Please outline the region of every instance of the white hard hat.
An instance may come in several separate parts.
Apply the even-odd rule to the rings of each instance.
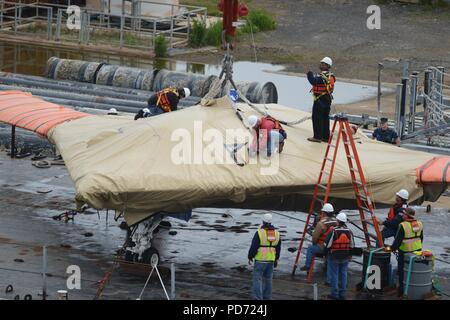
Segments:
[[[342,213],[339,213],[336,217],[337,220],[341,222],[346,223],[347,221],[347,215],[345,213],[341,212]]]
[[[150,113],[150,110],[148,108],[144,108],[143,111],[145,113]]]
[[[328,57],[324,57],[320,62],[321,62],[325,63],[331,67],[332,65],[332,59]]]
[[[255,125],[256,125],[258,121],[258,117],[254,115],[252,115],[248,117],[248,123],[251,128],[255,127]]]
[[[117,110],[114,108],[110,108],[108,112],[108,114],[117,114]]]
[[[408,200],[409,198],[409,192],[407,190],[403,189],[402,189],[396,193],[396,195],[405,200]]]
[[[329,213],[334,212],[334,207],[329,203],[325,203],[322,209],[323,212],[325,212]]]
[[[271,223],[272,221],[272,215],[269,213],[265,213],[267,214],[264,214],[263,218],[263,222],[267,223]]]
[[[191,94],[191,92],[189,88],[183,88],[185,94],[185,98],[189,97]]]

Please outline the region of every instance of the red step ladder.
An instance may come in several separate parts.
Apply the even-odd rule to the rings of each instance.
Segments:
[[[367,247],[371,248],[371,237],[376,239],[379,244],[383,245],[383,241],[379,227],[375,216],[373,212],[374,208],[367,186],[362,167],[359,158],[353,136],[353,132],[348,120],[344,115],[337,115],[334,121],[319,175],[317,184],[315,186],[307,218],[300,242],[295,262],[292,273],[294,275],[300,259],[301,253],[306,236],[313,231],[315,223],[311,218],[315,215],[315,221],[319,221],[321,217],[315,212],[316,203],[319,203],[321,209],[324,203],[328,202],[334,170],[340,142],[343,142],[353,187],[362,225],[361,231],[363,231]],[[308,283],[312,278],[312,273],[315,257],[313,257],[308,273]],[[368,224],[374,227],[376,235],[370,234],[368,230]],[[324,194],[323,200],[319,198],[319,189],[324,189]],[[366,218],[366,214],[370,214],[372,222]],[[328,177],[326,184],[323,183],[324,177]],[[332,158],[329,156],[332,151]]]

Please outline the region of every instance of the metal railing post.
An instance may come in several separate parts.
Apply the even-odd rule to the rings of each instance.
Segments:
[[[402,88],[401,95],[400,114],[400,120],[401,126],[399,131],[398,132],[399,137],[401,138],[404,134],[406,118],[405,119],[406,103],[406,95],[407,91],[408,77],[404,77],[403,79],[402,77]]]
[[[424,95],[425,95],[423,103],[424,112],[423,123],[423,127],[426,128],[428,123],[428,106],[427,97],[425,96],[429,96],[431,91],[431,72],[428,68],[424,73]]]
[[[170,41],[170,48],[173,48],[173,36],[174,20],[174,16],[173,18],[174,12],[174,7],[175,6],[171,5],[171,24]]]
[[[124,16],[122,15],[121,14],[120,30],[120,48],[124,47],[123,46],[123,40],[124,24]]]
[[[415,128],[416,104],[417,106],[417,94],[418,76],[418,72],[414,71],[412,74],[411,78],[410,93],[410,108],[409,113],[408,130],[408,134],[414,132]]]
[[[401,129],[400,118],[401,101],[402,89],[403,85],[401,84],[397,84],[396,87],[396,94],[395,113],[395,120],[396,130],[399,135]]]
[[[52,36],[52,21],[53,11],[51,7],[47,9],[47,40],[51,40]]]
[[[438,90],[438,102],[441,104],[443,104],[443,90],[444,78],[444,74],[445,70],[443,66],[439,66],[437,67],[439,71],[438,74]]]
[[[60,41],[61,30],[62,18],[62,9],[58,8],[57,18],[56,33],[55,38],[56,41]]]
[[[382,63],[380,61],[378,64],[378,79],[377,98],[377,103],[378,119],[378,123],[380,123],[381,113],[381,94],[382,96],[381,87],[381,71],[383,68],[384,67]]]
[[[1,1],[0,4],[0,29],[4,28],[3,27],[3,15],[4,5],[4,1]]]
[[[14,34],[16,34],[17,30],[17,17],[18,19],[17,14],[18,14],[17,9],[17,5],[15,5],[14,8]]]

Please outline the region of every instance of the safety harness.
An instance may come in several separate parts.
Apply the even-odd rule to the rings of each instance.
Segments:
[[[170,112],[172,111],[172,107],[170,103],[170,101],[168,97],[168,93],[174,93],[179,99],[179,94],[177,89],[173,88],[166,88],[156,93],[157,97],[157,100],[156,105],[162,108],[164,112]]]
[[[319,75],[321,76],[324,82],[325,83],[317,84],[313,85],[311,92],[313,93],[314,97],[314,101],[318,100],[318,99],[327,94],[329,94],[331,98],[332,99],[333,99],[333,95],[332,94],[334,90],[334,86],[336,79],[334,75],[330,72],[321,72]]]

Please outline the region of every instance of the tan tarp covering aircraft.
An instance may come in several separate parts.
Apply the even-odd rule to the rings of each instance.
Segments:
[[[88,204],[98,209],[106,208],[124,211],[127,222],[131,225],[159,211],[177,212],[198,207],[223,207],[258,208],[307,211],[327,144],[310,143],[305,139],[311,135],[311,120],[292,126],[284,126],[288,136],[284,149],[279,158],[279,168],[276,174],[262,174],[265,168],[272,168],[266,163],[236,165],[248,160],[246,147],[239,148],[235,160],[224,145],[233,142],[229,139],[218,144],[224,155],[225,164],[205,164],[195,158],[200,154],[193,151],[196,143],[193,139],[190,149],[192,154],[183,153],[192,164],[177,164],[182,138],[185,134],[207,136],[216,132],[207,129],[216,129],[225,136],[227,129],[246,129],[236,115],[227,98],[221,98],[215,105],[208,107],[196,106],[150,118],[135,121],[128,117],[106,116],[92,116],[58,125],[49,132],[49,140],[57,145],[75,184],[77,205]],[[427,153],[418,152],[371,140],[362,134],[357,133],[357,147],[373,199],[377,206],[392,204],[396,190],[404,188],[410,192],[410,200],[420,202],[424,199],[424,188],[416,183],[416,169],[435,155]],[[341,145],[334,173],[331,200],[339,208],[355,208],[354,194],[344,150]],[[306,117],[308,113],[279,105],[267,105],[269,113],[280,120],[290,121]],[[247,105],[238,104],[244,119],[251,114],[259,115]],[[440,184],[437,192],[425,196],[428,200],[435,200],[448,185]],[[208,141],[202,144],[207,147],[212,141]]]

